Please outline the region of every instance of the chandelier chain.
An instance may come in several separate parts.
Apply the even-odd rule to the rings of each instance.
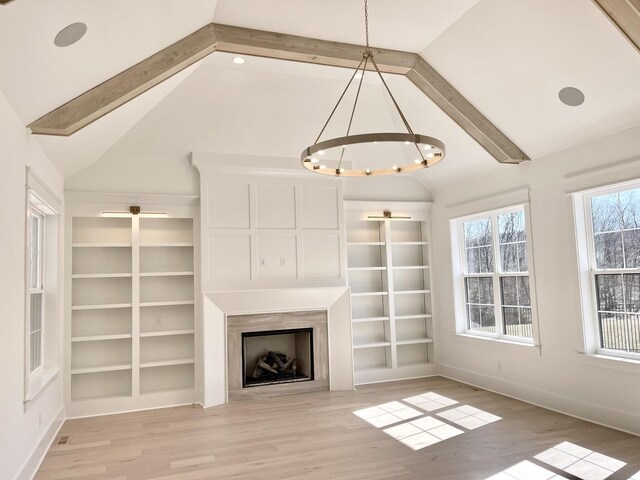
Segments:
[[[370,48],[369,43],[369,34],[368,13],[368,7],[367,0],[364,0],[365,18],[365,28],[366,48],[368,52]]]

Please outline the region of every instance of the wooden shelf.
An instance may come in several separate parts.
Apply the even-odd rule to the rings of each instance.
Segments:
[[[122,303],[120,304],[113,304],[91,305],[82,305],[72,306],[72,311],[85,310],[93,310],[108,309],[127,308],[131,308],[133,303]]]
[[[400,204],[391,201],[388,206],[383,202],[346,202],[345,207],[345,220],[348,238],[368,241],[347,243],[355,246],[348,250],[348,279],[351,290],[352,326],[354,334],[354,376],[357,384],[371,383],[423,377],[435,373],[433,339],[433,326],[431,314],[427,314],[431,309],[431,276],[428,226],[429,206],[427,202],[404,202]],[[399,211],[411,217],[403,220],[384,218],[367,219],[371,212],[384,210]],[[367,275],[360,272],[375,271],[380,273]],[[360,246],[373,245],[378,247],[360,248]]]
[[[190,329],[185,330],[172,330],[152,332],[146,332],[140,333],[140,338],[153,337],[166,336],[183,335],[187,335],[194,334],[196,330]]]
[[[404,320],[419,319],[427,319],[432,317],[432,315],[430,314],[414,314],[412,315],[404,315],[396,316],[395,319],[400,321]]]
[[[425,344],[429,343],[433,343],[433,339],[429,338],[421,338],[417,339],[413,339],[398,341],[396,341],[396,345],[400,346],[404,345]]]
[[[156,277],[177,276],[190,276],[194,275],[194,271],[184,271],[182,272],[150,272],[140,273],[140,277]]]
[[[140,244],[140,248],[144,248],[151,247],[153,248],[158,247],[192,247],[195,245],[192,243],[148,243],[144,244]]]
[[[411,266],[392,266],[393,270],[424,270],[429,269],[429,266],[425,265],[413,265]]]
[[[353,349],[361,349],[376,348],[387,347],[391,345],[391,342],[387,341],[383,341],[379,342],[375,342],[360,344],[355,344],[353,345]]]
[[[369,267],[350,267],[349,266],[348,271],[382,271],[387,270],[387,266],[371,266]]]
[[[364,323],[369,322],[384,321],[388,321],[390,317],[381,316],[383,317],[374,317],[354,318],[352,319],[352,323]]]
[[[385,244],[385,242],[347,242],[347,246],[381,246]]]
[[[167,301],[145,302],[140,302],[140,307],[149,307],[161,306],[184,305],[193,305],[195,301],[191,300],[185,300],[183,301]]]
[[[71,339],[72,343],[79,342],[103,341],[124,339],[128,339],[132,338],[132,334],[113,334],[109,335],[105,335],[83,336],[78,336]]]
[[[384,291],[380,291],[382,292],[359,292],[353,293],[352,291],[351,296],[354,297],[375,296],[383,296],[388,295],[388,292]]]
[[[195,314],[194,217],[140,218],[83,217],[73,215],[74,206],[70,205],[67,214],[67,225],[71,228],[72,267],[67,274],[73,288],[71,314],[65,327],[74,332],[66,345],[72,355],[66,373],[71,376],[68,409],[72,416],[102,415],[119,411],[160,407],[197,401],[195,373],[196,329]],[[164,393],[153,398],[147,393]],[[197,214],[197,209],[188,209],[189,213]]]
[[[74,375],[95,373],[115,371],[124,370],[130,370],[133,366],[130,364],[115,364],[113,365],[107,365],[87,367],[80,367],[71,369],[71,374]]]
[[[114,247],[119,248],[128,248],[132,247],[132,243],[73,243],[72,246],[74,248],[105,248],[109,247],[110,248]]]
[[[186,358],[184,359],[175,359],[155,361],[145,362],[140,364],[140,368],[148,368],[168,366],[192,364],[196,361],[192,358]]]
[[[131,278],[133,274],[129,273],[92,273],[88,274],[72,274],[72,279],[83,279],[104,278]]]

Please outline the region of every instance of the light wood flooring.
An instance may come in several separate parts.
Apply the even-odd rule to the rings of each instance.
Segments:
[[[68,445],[54,445],[48,453],[35,480],[70,479],[98,480],[297,479],[398,479],[463,480],[484,479],[524,460],[534,461],[533,456],[565,440],[626,462],[627,466],[610,476],[610,480],[628,479],[640,470],[640,438],[553,412],[502,396],[470,387],[439,377],[370,386],[354,392],[324,392],[261,400],[247,400],[204,410],[188,406],[67,421],[59,434],[69,436]],[[431,391],[499,416],[501,420],[416,451],[412,450],[355,415],[353,411],[397,400]]]

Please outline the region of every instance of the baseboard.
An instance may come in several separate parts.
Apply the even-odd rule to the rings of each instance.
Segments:
[[[62,405],[42,435],[39,441],[30,454],[17,475],[15,476],[14,480],[32,480],[39,468],[45,456],[56,437],[65,420],[64,409],[64,405]]]
[[[606,406],[591,403],[579,399],[558,394],[521,384],[447,365],[440,364],[440,375],[444,377],[480,388],[579,419],[628,433],[633,435],[640,436],[640,416],[610,408]]]

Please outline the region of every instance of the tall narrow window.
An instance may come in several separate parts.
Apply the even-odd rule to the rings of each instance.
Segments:
[[[516,207],[506,210],[489,212],[476,217],[458,220],[459,236],[463,252],[461,256],[464,291],[466,329],[468,333],[498,337],[506,337],[528,342],[533,340],[533,319],[530,289],[526,218],[524,207]]]
[[[597,317],[597,327],[599,347],[604,350],[634,353],[640,353],[640,188],[592,196],[588,205],[591,210],[591,229],[590,236],[592,253],[590,260],[593,279]]]
[[[43,340],[43,299],[44,295],[43,260],[44,232],[44,216],[34,209],[31,209],[29,217],[29,317],[29,374],[36,372],[42,366]]]

